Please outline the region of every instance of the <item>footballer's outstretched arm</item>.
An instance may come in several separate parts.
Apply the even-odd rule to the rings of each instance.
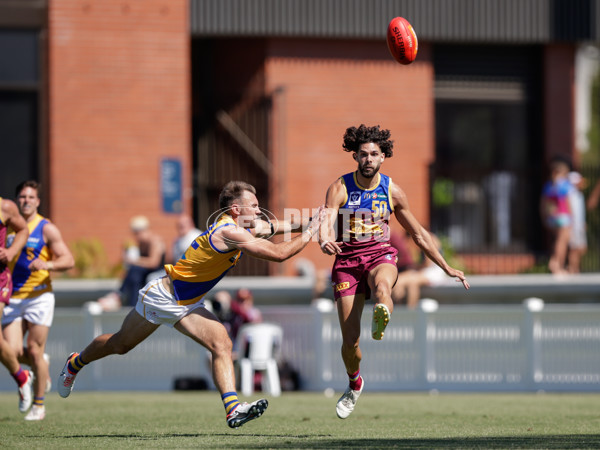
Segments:
[[[232,227],[224,227],[220,232],[220,240],[225,243],[231,248],[237,248],[254,257],[277,262],[281,262],[286,260],[298,253],[307,245],[318,230],[324,215],[324,209],[320,207],[308,226],[305,231],[290,240],[278,243],[273,243],[264,239],[259,239],[251,233],[244,229],[238,226]]]
[[[319,231],[319,241],[321,249],[324,253],[329,255],[340,254],[341,250],[339,246],[336,242],[336,231],[334,228],[340,205],[344,205],[346,193],[343,185],[341,179],[337,179],[328,189],[326,196],[326,200],[325,204],[326,212],[322,225]]]
[[[308,219],[302,217],[298,215],[294,215],[291,220],[282,220],[275,218],[269,221],[258,219],[254,220],[254,226],[249,230],[252,235],[259,237],[270,237],[274,235],[279,235],[287,233],[300,232],[309,226],[312,218]]]

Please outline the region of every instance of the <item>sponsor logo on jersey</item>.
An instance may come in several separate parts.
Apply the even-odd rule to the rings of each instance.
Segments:
[[[361,200],[361,192],[359,191],[354,191],[349,194],[349,198],[348,205],[350,207],[356,207],[360,206]]]
[[[343,282],[335,285],[335,291],[338,292],[342,290],[348,289],[350,287],[350,283],[348,282]]]
[[[32,247],[34,247],[40,242],[40,238],[34,237],[29,237],[27,241],[27,246]]]

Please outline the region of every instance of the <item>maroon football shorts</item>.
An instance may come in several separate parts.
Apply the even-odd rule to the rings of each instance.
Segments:
[[[11,274],[7,267],[0,273],[0,303],[8,305],[12,292],[12,287],[13,287]]]
[[[344,256],[343,254],[336,256],[332,272],[332,281],[335,300],[347,296],[361,294],[365,294],[365,298],[370,298],[371,293],[367,280],[369,271],[382,264],[392,264],[396,267],[397,259],[397,250],[388,244],[369,248],[367,252]]]

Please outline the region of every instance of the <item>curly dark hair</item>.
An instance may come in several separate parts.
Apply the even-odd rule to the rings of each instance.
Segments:
[[[388,129],[381,130],[379,125],[368,127],[362,124],[358,127],[351,127],[347,128],[343,138],[343,147],[345,152],[358,152],[360,145],[367,143],[374,143],[378,145],[384,155],[389,158],[393,155],[393,141],[389,139],[391,134]]]

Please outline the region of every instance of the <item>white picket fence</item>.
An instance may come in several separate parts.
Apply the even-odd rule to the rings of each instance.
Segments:
[[[540,299],[528,299],[521,305],[450,305],[438,307],[437,302],[430,300],[423,301],[418,311],[397,307],[381,342],[370,339],[370,306],[363,313],[361,347],[363,355],[361,372],[371,391],[427,390],[454,391],[600,391],[600,304],[545,305]],[[200,377],[210,380],[207,352],[192,340],[167,327],[160,327],[150,338],[125,356],[111,356],[86,367],[77,378],[76,390],[171,390],[175,378],[185,376]],[[341,337],[337,316],[332,304],[325,301],[316,306],[270,306],[261,308],[265,321],[281,324],[285,334],[280,356],[300,373],[301,388],[305,390],[344,389],[347,379],[340,355]],[[85,308],[57,308],[47,347],[51,360],[51,375],[55,380],[69,352],[79,351],[98,334],[117,331],[128,310],[92,316]],[[0,390],[15,390],[14,381],[7,375],[0,377]]]

